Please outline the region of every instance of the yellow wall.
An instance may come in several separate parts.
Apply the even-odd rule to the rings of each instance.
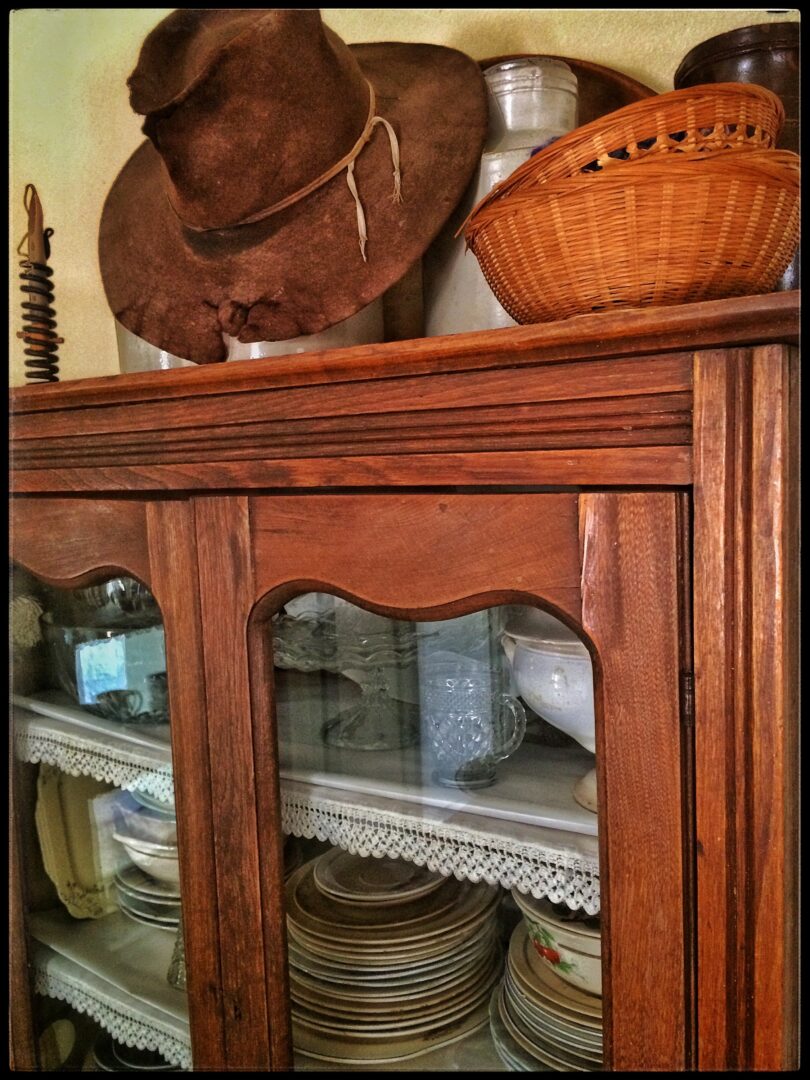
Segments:
[[[96,252],[99,219],[105,196],[122,165],[141,141],[140,120],[129,108],[126,79],[135,65],[143,38],[171,9],[18,9],[10,15],[11,251],[27,229],[21,200],[26,182],[35,182],[44,205],[46,225],[55,228],[52,246],[58,328],[65,341],[60,350],[62,380],[118,373],[113,320],[102,289]],[[675,69],[688,50],[709,37],[740,26],[771,21],[799,20],[798,10],[770,15],[765,9],[714,10],[358,9],[323,9],[325,21],[348,42],[379,40],[421,41],[455,46],[478,59],[510,52],[544,52],[588,60],[621,70],[660,92],[671,89]],[[20,293],[17,287],[17,256],[12,253],[10,307],[10,384],[24,384],[22,344],[14,335],[20,324]]]

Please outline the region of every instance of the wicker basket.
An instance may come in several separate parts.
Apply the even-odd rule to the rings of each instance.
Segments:
[[[693,87],[647,98],[619,109],[570,132],[530,158],[493,189],[473,210],[470,217],[490,202],[524,188],[583,173],[594,174],[651,156],[675,155],[722,150],[758,150],[774,148],[784,121],[784,109],[779,98],[769,90],[753,84],[721,83]]]
[[[636,161],[631,167],[574,177],[521,189],[481,207],[471,218],[465,234],[494,293],[507,312],[519,323],[541,322],[616,308],[671,304],[770,292],[792,257],[799,240],[800,158],[789,151],[691,152]]]

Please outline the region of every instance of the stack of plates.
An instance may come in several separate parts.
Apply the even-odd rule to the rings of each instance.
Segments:
[[[487,1003],[501,970],[496,921],[498,889],[447,878],[399,860],[363,858],[335,849],[295,870],[287,885],[287,910],[293,1031],[295,1049],[316,1060],[353,1065],[401,1061],[464,1037],[487,1022]]]
[[[136,866],[127,866],[118,872],[114,879],[120,907],[122,911],[138,922],[168,930],[176,931],[180,921],[181,905],[179,887],[169,883],[156,880]]]
[[[179,1066],[168,1064],[161,1055],[154,1051],[131,1048],[115,1040],[107,1032],[102,1032],[93,1045],[92,1059],[97,1071],[145,1071],[156,1072],[179,1071]]]
[[[117,831],[113,834],[124,846],[133,863],[118,871],[114,878],[120,909],[138,922],[176,932],[180,920],[181,908],[177,861],[176,816],[166,805],[141,792],[122,793],[117,806]]]
[[[513,1070],[602,1071],[602,998],[581,991],[559,977],[540,957],[533,946],[525,923],[521,922],[512,934],[504,979],[492,1002],[490,1018],[493,1041],[500,1057]]]

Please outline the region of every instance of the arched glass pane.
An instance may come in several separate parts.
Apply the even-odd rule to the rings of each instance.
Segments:
[[[593,674],[589,651],[573,631],[548,613],[530,606],[499,606],[454,619],[416,622],[386,618],[328,593],[308,593],[287,603],[271,620],[285,846],[289,975],[296,1068],[304,1070],[523,1071],[600,1070],[602,1058],[601,955]]]
[[[182,911],[170,735],[171,720],[163,623],[155,599],[143,584],[128,577],[112,577],[91,587],[69,590],[50,588],[16,567],[12,575],[11,626],[14,745],[14,798],[29,961],[34,991],[34,1029],[41,1069],[49,1071],[175,1070],[191,1067],[182,930]]]

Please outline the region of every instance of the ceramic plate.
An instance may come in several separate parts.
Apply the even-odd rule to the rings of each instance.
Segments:
[[[134,905],[137,909],[139,904],[147,904],[152,908],[159,908],[172,910],[180,907],[180,897],[168,897],[147,893],[130,888],[117,873],[114,880],[120,899],[121,893],[129,900],[138,901]],[[156,914],[161,913],[156,910]]]
[[[493,914],[486,912],[462,931],[447,933],[438,938],[434,938],[393,949],[381,945],[377,948],[358,944],[355,950],[350,943],[334,946],[325,939],[313,936],[290,923],[288,925],[288,935],[313,955],[350,967],[355,966],[359,969],[389,968],[406,965],[446,954],[468,943],[494,923]]]
[[[359,913],[358,921],[352,925],[339,922],[346,917],[342,912],[315,922],[299,902],[299,885],[308,868],[305,864],[291,877],[286,890],[288,923],[302,935],[315,942],[324,941],[327,947],[336,951],[365,952],[372,954],[403,951],[422,946],[429,947],[431,939],[468,936],[482,920],[491,916],[499,898],[495,887],[465,883],[468,887],[459,889],[457,903],[444,905],[429,918],[423,918],[399,930],[395,923],[375,923],[374,919],[379,917],[374,909],[370,907],[365,920],[363,908]]]
[[[363,968],[355,964],[336,964],[323,957],[313,955],[304,947],[298,946],[292,937],[288,940],[288,947],[291,966],[303,971],[316,978],[342,985],[349,983],[359,987],[366,985],[370,987],[402,987],[433,979],[451,969],[456,971],[460,964],[481,956],[489,949],[495,927],[489,926],[484,928],[485,933],[460,949],[448,955],[435,956],[422,961],[385,967]]]
[[[121,896],[120,901],[121,909],[128,913],[140,916],[142,918],[152,921],[156,924],[175,925],[179,923],[181,912],[180,908],[176,907],[172,909],[162,908],[156,910],[150,908],[146,905],[140,905],[131,899]]]
[[[449,919],[453,908],[461,908],[475,886],[455,879],[440,879],[441,890],[435,889],[412,900],[406,900],[396,903],[349,902],[325,895],[318,888],[316,874],[317,863],[311,863],[299,869],[287,888],[287,909],[297,922],[310,927],[314,933],[320,928],[330,939],[338,929],[370,930],[386,935],[395,934],[399,937],[419,936],[425,924],[433,922],[443,916]]]
[[[601,1018],[594,1018],[573,1011],[557,1001],[549,997],[543,997],[534,984],[527,984],[507,961],[508,971],[516,986],[530,1002],[532,1007],[567,1025],[573,1030],[577,1031],[590,1030],[595,1033],[601,1033],[603,1027]]]
[[[433,1036],[432,1040],[426,1043],[424,1039],[413,1039],[404,1043],[404,1050],[391,1055],[390,1050],[396,1051],[396,1047],[390,1046],[389,1056],[376,1056],[373,1052],[361,1057],[349,1047],[353,1056],[346,1055],[337,1057],[329,1053],[331,1047],[328,1040],[324,1040],[321,1050],[307,1049],[299,1045],[294,1035],[294,1043],[296,1052],[301,1054],[302,1058],[349,1067],[353,1066],[360,1071],[369,1071],[369,1066],[392,1064],[417,1059],[423,1055],[448,1046],[467,1038],[475,1032],[486,1025],[487,1019],[485,1007],[478,1010],[466,1021],[450,1028],[442,1034]]]
[[[535,996],[539,995],[563,1006],[571,1012],[601,1022],[602,1010],[601,998],[585,993],[557,976],[548,965],[543,962],[531,944],[525,922],[521,922],[512,934],[509,950],[509,968],[520,978],[520,983],[536,991]]]
[[[452,880],[434,872],[399,859],[356,856],[337,847],[318,858],[314,865],[314,879],[320,892],[332,897],[357,903],[399,904],[425,896]]]
[[[179,916],[177,921],[167,922],[138,914],[125,907],[119,909],[130,918],[137,922],[148,926],[175,933],[179,925]]]
[[[595,1068],[601,1065],[603,1057],[601,1047],[583,1047],[553,1028],[540,1027],[532,1020],[526,1019],[519,1011],[506,985],[503,992],[503,1008],[515,1027],[530,1043],[555,1056],[587,1069]]]
[[[416,1033],[372,1039],[336,1033],[319,1033],[293,1020],[293,1041],[295,1048],[319,1059],[336,1063],[350,1064],[373,1060],[381,1064],[405,1059],[451,1043],[471,1033],[486,1024],[488,1019],[488,1007],[485,999],[480,1005],[466,1015],[428,1032]]]
[[[538,1063],[536,1059],[525,1053],[518,1043],[513,1039],[501,1018],[498,1003],[501,987],[497,986],[491,994],[489,1008],[490,1032],[496,1051],[503,1062],[513,1071],[547,1071],[542,1068],[538,1069]]]
[[[549,1054],[532,1039],[527,1038],[515,1024],[506,1007],[503,987],[498,1000],[499,1012],[502,1020],[513,1039],[530,1055],[537,1060],[557,1071],[593,1071],[580,1065],[562,1061]]]
[[[148,899],[159,898],[176,902],[180,902],[180,895],[178,887],[170,883],[156,880],[134,865],[123,867],[116,875],[117,882],[127,890]]]
[[[579,1049],[586,1053],[596,1054],[601,1057],[603,1045],[602,1030],[590,1028],[571,1022],[543,1009],[525,997],[507,972],[504,981],[504,990],[512,1010],[533,1028],[537,1028],[541,1034],[547,1034],[553,1041],[562,1039],[566,1045],[570,1044],[573,1049]]]
[[[295,1002],[292,1008],[293,1022],[305,1025],[311,1030],[342,1035],[354,1034],[375,1039],[411,1033],[427,1032],[444,1025],[478,1007],[484,997],[488,998],[492,987],[499,974],[499,958],[494,956],[483,976],[476,984],[468,987],[461,993],[450,991],[435,1004],[414,1015],[397,1013],[384,1017],[371,1016],[367,1017],[327,1018],[320,1009],[314,1012]]]
[[[410,972],[389,981],[392,985],[381,984],[377,982],[352,985],[344,981],[340,991],[340,998],[348,1007],[376,1002],[383,1006],[407,1005],[416,997],[445,988],[467,977],[469,973],[483,966],[491,946],[488,942],[469,959],[463,959],[459,962],[456,956],[451,957],[452,962],[432,971],[416,973],[417,977]],[[324,995],[334,1002],[335,991],[329,979],[325,985],[324,980],[313,977],[291,963],[290,968],[290,981],[298,991]]]
[[[291,981],[291,997],[301,1012],[314,1012],[316,1022],[329,1026],[342,1026],[341,1021],[351,1022],[355,1020],[364,1024],[384,1024],[402,1020],[403,1024],[417,1023],[446,1008],[449,999],[459,1005],[479,991],[483,983],[490,981],[496,969],[500,970],[500,953],[494,951],[453,982],[437,988],[429,986],[406,1002],[371,999],[349,1001],[335,995],[322,994]]]
[[[87,776],[72,776],[53,766],[41,763],[38,776],[35,820],[44,867],[61,900],[71,915],[77,918],[99,918],[114,911],[117,906],[113,881],[115,865],[120,859],[110,841],[111,821],[108,828],[99,822],[103,815],[103,800],[113,798],[111,786]],[[107,808],[112,814],[112,801]]]

